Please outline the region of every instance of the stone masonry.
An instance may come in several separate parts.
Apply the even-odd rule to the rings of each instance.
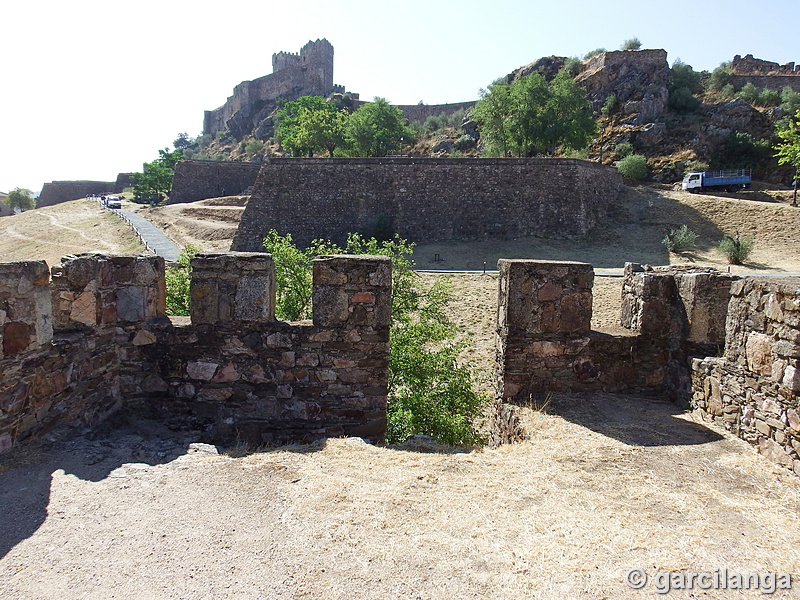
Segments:
[[[572,159],[454,159],[390,158],[355,159],[324,158],[320,159],[269,159],[262,166],[251,197],[242,217],[231,248],[237,251],[259,251],[262,241],[273,228],[282,234],[290,233],[299,245],[305,246],[319,237],[343,244],[351,231],[374,236],[382,222],[403,237],[419,243],[456,239],[463,240],[503,239],[534,235],[562,238],[579,238],[590,230],[617,197],[621,188],[621,177],[615,169],[594,163]]]
[[[391,263],[387,257],[345,256],[321,257],[314,262],[314,322],[282,323],[274,318],[274,269],[269,254],[206,254],[195,257],[197,279],[192,286],[193,316],[197,322],[164,316],[164,261],[157,257],[128,257],[93,254],[65,258],[62,265],[53,268],[51,285],[44,262],[0,263],[0,325],[3,353],[0,357],[0,453],[33,435],[60,424],[93,425],[122,408],[182,416],[206,428],[208,440],[221,443],[248,442],[252,444],[306,442],[325,436],[356,435],[376,440],[384,435],[388,369],[388,332],[391,301]]]

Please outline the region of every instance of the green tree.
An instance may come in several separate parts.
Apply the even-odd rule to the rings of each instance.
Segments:
[[[709,77],[708,82],[708,86],[711,91],[721,92],[726,86],[730,84],[730,80],[732,75],[731,70],[731,62],[723,62],[716,68],[714,70]]]
[[[562,69],[549,84],[540,73],[535,72],[516,80],[510,85],[499,80],[481,92],[481,98],[475,108],[473,114],[488,153],[497,156],[533,156],[539,154],[554,154],[560,146],[565,150],[579,150],[586,147],[597,131],[597,126],[584,90]]]
[[[132,173],[131,178],[136,196],[142,198],[149,198],[154,197],[159,201],[171,188],[175,165],[185,157],[180,149],[169,152],[166,148],[159,151],[159,158],[150,163],[145,163],[143,173]]]
[[[7,206],[13,210],[18,209],[22,212],[33,209],[35,206],[35,202],[32,191],[24,188],[17,187],[10,192],[5,202]]]
[[[190,316],[190,310],[191,259],[200,251],[199,247],[190,244],[182,250],[177,261],[180,266],[167,267],[165,271],[166,299],[166,314],[173,316]]]
[[[195,141],[185,132],[178,134],[178,137],[174,141],[172,146],[176,149],[183,150],[189,148],[194,145]]]
[[[348,156],[357,157],[381,157],[398,150],[405,141],[413,138],[413,133],[405,124],[405,117],[400,109],[390,105],[386,99],[375,97],[373,101],[362,105],[350,117],[347,123],[345,135],[345,152]]]
[[[647,167],[646,156],[639,154],[629,154],[617,163],[617,170],[625,178],[637,181],[645,179],[647,175]]]
[[[800,178],[800,109],[798,109],[793,117],[784,122],[783,127],[776,132],[778,137],[781,141],[774,146],[774,148],[779,164],[792,166],[795,170],[794,179]]]
[[[389,388],[387,412],[387,443],[398,443],[415,434],[427,434],[445,444],[479,444],[484,441],[476,426],[488,399],[473,391],[474,375],[469,368],[459,363],[458,358],[463,345],[455,341],[455,329],[445,310],[451,294],[446,284],[438,283],[427,289],[421,288],[410,257],[413,253],[414,245],[398,237],[382,241],[351,233],[344,250],[329,242],[318,240],[305,250],[297,249],[290,235],[281,236],[273,229],[264,241],[265,248],[272,254],[276,270],[277,314],[310,316],[311,292],[311,262],[315,255],[340,253],[380,255],[390,256],[392,263],[392,303],[390,333]]]
[[[313,156],[314,152],[328,151],[330,156],[344,140],[345,125],[348,119],[348,113],[340,109],[333,103],[320,96],[303,96],[294,101],[285,103],[276,116],[278,123],[276,134],[282,146],[294,156]]]

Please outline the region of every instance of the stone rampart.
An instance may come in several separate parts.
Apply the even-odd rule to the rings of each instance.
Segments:
[[[224,255],[198,255],[195,262],[197,280],[192,283],[192,314],[196,322],[164,317],[164,261],[158,257],[127,257],[96,255],[69,257],[52,270],[51,283],[44,262],[0,263],[0,424],[0,453],[47,428],[60,424],[94,424],[123,407],[146,407],[167,415],[182,415],[208,427],[210,441],[264,443],[308,442],[324,436],[353,435],[379,440],[385,431],[392,265],[387,257],[344,256],[322,257],[314,262],[314,323],[282,323],[274,318],[274,269],[269,254]]]
[[[695,359],[692,364],[693,388],[692,404],[714,421],[757,446],[762,454],[800,474],[800,279],[764,279],[750,278],[734,283],[727,320],[725,348],[722,356]]]
[[[191,160],[178,162],[175,167],[169,203],[181,203],[192,202],[209,198],[241,194],[249,187],[254,185],[256,178],[261,167],[261,163]]]
[[[261,168],[252,196],[244,212],[232,246],[236,251],[258,251],[270,229],[292,234],[297,244],[306,245],[316,238],[326,238],[342,244],[351,231],[373,236],[383,223],[403,237],[419,243],[456,239],[465,240],[500,239],[536,235],[553,238],[579,238],[591,230],[619,194],[622,180],[615,169],[594,163],[571,159],[424,159],[414,158],[326,159],[268,159]]]
[[[54,205],[65,202],[87,197],[92,194],[98,195],[118,192],[116,182],[86,181],[56,181],[49,183],[45,183],[36,204],[37,208]]]

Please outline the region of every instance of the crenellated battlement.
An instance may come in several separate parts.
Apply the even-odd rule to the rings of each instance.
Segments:
[[[61,424],[94,425],[119,409],[146,406],[159,413],[187,415],[207,426],[212,439],[224,443],[240,440],[256,444],[310,441],[324,436],[354,435],[380,440],[385,430],[391,291],[391,262],[387,257],[359,256],[319,257],[314,264],[313,323],[286,323],[275,320],[274,268],[270,254],[261,253],[199,254],[193,261],[191,320],[165,317],[164,261],[160,258],[91,254],[67,257],[52,270],[52,280],[43,261],[0,263],[0,453],[44,429]]]

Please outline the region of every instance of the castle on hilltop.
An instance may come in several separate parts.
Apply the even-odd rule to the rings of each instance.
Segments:
[[[313,95],[326,96],[334,92],[344,92],[344,87],[333,85],[333,62],[334,50],[332,44],[323,38],[315,41],[310,41],[302,47],[299,53],[280,52],[272,55],[272,63],[273,73],[253,80],[242,82],[235,87],[233,93],[221,107],[205,112],[204,118],[203,133],[213,135],[226,129],[237,130],[237,125],[254,124],[261,120],[260,112],[271,101],[281,98],[292,100],[304,95]]]

